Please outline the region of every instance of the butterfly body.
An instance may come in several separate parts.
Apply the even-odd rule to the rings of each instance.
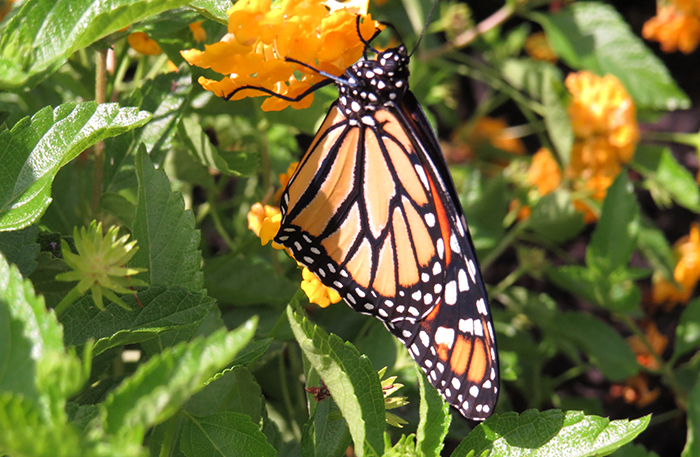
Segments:
[[[363,60],[350,67],[337,82],[339,96],[283,193],[281,203],[282,225],[274,240],[289,248],[297,260],[312,271],[327,286],[336,290],[354,310],[379,318],[394,335],[401,340],[442,396],[466,417],[481,420],[490,415],[496,402],[499,383],[494,331],[474,249],[456,191],[436,138],[420,106],[408,88],[408,55],[402,46],[379,53],[375,60]]]

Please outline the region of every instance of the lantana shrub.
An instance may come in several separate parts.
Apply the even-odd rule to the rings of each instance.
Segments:
[[[375,319],[356,313],[273,239],[280,226],[280,194],[337,92],[331,84],[294,103],[271,95],[298,96],[326,78],[319,71],[338,76],[363,56],[367,39],[379,50],[405,43],[413,51],[432,2],[280,0],[0,0],[0,456],[424,456],[700,455],[700,299],[695,291],[700,275],[700,191],[697,175],[700,134],[688,113],[700,96],[688,75],[666,67],[671,52],[692,69],[700,40],[700,7],[696,0],[667,0],[653,10],[627,10],[597,1],[439,2],[411,62],[411,87],[438,135],[468,221],[490,296],[501,369],[500,398],[493,415],[482,423],[468,421],[443,402],[401,344]]]

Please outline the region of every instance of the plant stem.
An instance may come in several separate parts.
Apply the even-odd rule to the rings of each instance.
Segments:
[[[94,151],[94,173],[93,184],[92,207],[93,214],[96,211],[101,197],[103,178],[103,159],[105,146],[104,141],[100,141],[95,144]],[[99,104],[104,104],[106,101],[107,75],[107,50],[105,49],[98,52],[96,67],[96,78],[95,101]]]
[[[231,251],[237,250],[233,241],[230,237],[225,228],[220,217],[216,204],[210,193],[207,194],[207,199],[209,206],[209,211],[213,221],[215,228],[217,232],[222,238]]]
[[[59,303],[54,309],[57,317],[60,317],[63,313],[74,301],[82,295],[78,289],[76,285]]]
[[[700,150],[700,132],[696,133],[661,132],[647,131],[642,134],[644,140],[669,142],[673,142],[692,146],[699,150]]]
[[[526,226],[528,221],[521,221],[509,232],[503,237],[499,243],[483,260],[480,264],[482,270],[486,270],[513,242]]]

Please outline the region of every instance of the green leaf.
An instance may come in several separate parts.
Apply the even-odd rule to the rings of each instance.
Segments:
[[[660,59],[653,54],[639,37],[631,31],[629,26],[613,6],[597,2],[577,2],[555,14],[529,13],[531,18],[542,25],[546,33],[549,43],[567,65],[579,70],[588,70],[600,76],[611,73],[620,80],[636,103],[638,109],[670,110],[690,108],[690,101],[687,96],[677,85]]]
[[[127,442],[141,442],[147,429],[171,417],[193,395],[204,387],[204,382],[229,363],[235,356],[252,338],[255,332],[256,320],[252,319],[234,331],[227,332],[223,329],[204,339],[198,339],[188,343],[182,343],[153,356],[145,363],[141,365],[133,375],[126,379],[110,394],[101,406],[101,414],[105,431],[119,440],[123,439]]]
[[[98,355],[113,347],[146,341],[166,333],[202,320],[215,304],[214,300],[203,293],[194,293],[178,288],[168,288],[155,286],[138,292],[141,308],[133,295],[128,295],[121,297],[133,311],[127,311],[115,303],[107,304],[107,310],[103,312],[96,308],[91,298],[87,296],[76,301],[61,317],[66,333],[66,345],[82,346],[90,339],[95,340],[94,355]]]
[[[611,272],[604,272],[597,268],[588,268],[575,265],[547,268],[546,272],[550,280],[560,287],[588,301],[612,311],[623,313],[633,313],[639,310],[639,305],[641,301],[641,293],[635,282],[639,277],[633,270],[623,267]]]
[[[239,254],[227,254],[208,261],[205,267],[205,287],[211,296],[223,304],[244,305],[267,304],[282,306],[287,303],[298,289],[301,278],[300,273],[298,281],[293,281],[276,273],[269,261],[259,258],[252,258]]]
[[[81,362],[74,354],[66,353],[63,344],[63,332],[54,314],[47,311],[42,298],[36,296],[30,282],[22,277],[17,268],[8,264],[0,254],[0,330],[0,392],[4,391],[19,395],[36,405],[42,404],[41,415],[43,420],[53,419],[59,422],[65,422],[65,402],[67,398],[81,388],[87,377]]]
[[[40,251],[40,246],[37,242],[39,231],[38,226],[33,225],[21,230],[10,232],[0,232],[0,252],[8,262],[16,265],[22,275],[26,277],[32,274],[38,265],[36,259]]]
[[[638,239],[638,247],[655,271],[660,271],[667,280],[673,280],[673,274],[676,262],[670,245],[663,232],[648,218],[643,216],[641,219],[641,224]]]
[[[178,192],[172,192],[168,178],[162,170],[156,170],[143,148],[138,153],[136,159],[136,170],[139,183],[138,202],[133,228],[133,236],[138,242],[139,251],[133,257],[130,266],[148,268],[146,272],[140,274],[140,278],[153,285],[161,285],[173,287],[182,287],[192,291],[200,291],[203,287],[203,275],[200,269],[202,258],[199,249],[200,233],[195,228],[194,216],[191,210],[186,210],[182,194]]]
[[[340,457],[344,455],[351,442],[351,437],[347,423],[340,412],[338,407],[331,397],[316,403],[311,395],[307,394],[309,398],[309,402],[314,408],[307,423],[303,427],[300,447],[303,457]],[[306,385],[318,385],[321,381],[315,382],[309,379]]]
[[[561,243],[576,237],[584,228],[585,224],[581,213],[576,210],[571,203],[571,194],[567,191],[559,190],[541,198],[533,207],[530,218],[528,220],[528,225],[533,231],[547,240],[557,243]]]
[[[24,3],[19,11],[4,25],[0,38],[0,88],[6,90],[29,89],[49,74],[65,63],[66,59],[74,53],[109,35],[144,19],[170,9],[181,7],[187,4],[188,0],[58,0],[54,1],[30,0]]]
[[[58,170],[91,145],[108,137],[115,136],[142,125],[148,121],[150,114],[133,108],[121,108],[115,104],[97,104],[93,102],[79,103],[66,103],[53,110],[49,107],[42,109],[31,118],[24,118],[11,129],[0,132],[0,162],[4,165],[0,170],[0,231],[17,230],[31,224],[41,216],[51,201],[51,184]]]
[[[608,325],[593,316],[578,312],[569,312],[555,314],[550,331],[560,339],[570,341],[583,350],[593,364],[599,367],[605,376],[612,381],[623,381],[637,373],[640,369],[634,353],[625,339],[620,336],[617,332]]]
[[[444,446],[444,440],[448,432],[452,417],[449,410],[450,405],[445,403],[441,395],[429,384],[422,370],[417,369],[420,388],[420,395],[421,399],[419,411],[419,422],[416,434],[416,448],[420,455],[427,457],[439,457]]]
[[[634,420],[621,420],[611,421],[607,418],[589,415],[576,411],[563,412],[558,410],[541,411],[529,410],[521,414],[509,413],[493,416],[478,426],[464,439],[453,453],[451,457],[463,457],[473,450],[477,456],[490,449],[492,456],[507,456],[516,455],[520,456],[543,457],[547,456],[556,457],[564,456],[571,457],[597,456],[606,455],[625,444],[631,441],[649,425],[650,415]]]
[[[640,229],[640,210],[634,192],[633,186],[627,177],[627,173],[620,173],[608,190],[603,204],[601,216],[586,253],[586,261],[589,266],[598,268],[604,273],[609,273],[628,264],[631,256],[637,245],[637,239]]]
[[[555,70],[551,67],[545,67],[546,69],[543,75],[542,100],[545,109],[544,116],[544,120],[551,140],[561,163],[565,167],[569,164],[571,152],[574,140],[574,134],[566,108],[568,93],[564,87],[560,78]]]
[[[193,8],[209,19],[216,21],[224,25],[228,25],[228,18],[227,11],[230,7],[229,3],[218,0],[194,0],[189,3]]]
[[[71,270],[63,259],[54,257],[50,252],[41,252],[37,258],[38,265],[35,271],[31,274],[29,278],[33,283],[36,293],[43,295],[47,307],[54,308],[60,301],[78,282],[71,282],[57,281],[55,278],[57,274],[63,273]]]
[[[309,322],[300,308],[294,310],[290,304],[287,309],[287,315],[296,339],[304,354],[326,384],[331,395],[348,423],[358,457],[382,454],[384,447],[383,433],[385,429],[385,416],[384,399],[377,373],[373,369],[371,363],[365,356],[361,356],[352,344],[343,341],[335,335],[329,335],[322,329],[313,325]],[[296,296],[292,303],[298,305]]]
[[[675,346],[673,356],[673,360],[692,350],[694,350],[700,347],[700,298],[696,298],[688,304],[681,315],[676,331]]]
[[[700,452],[700,379],[695,382],[688,399],[688,408],[687,413],[688,417],[687,422],[687,427],[688,427],[686,444],[682,452],[681,457],[690,457],[697,456]]]
[[[255,378],[247,368],[242,367],[226,372],[221,376],[215,376],[215,380],[209,381],[204,389],[193,396],[183,408],[193,415],[203,416],[224,411],[239,413],[250,417],[255,424],[260,424],[262,419],[263,399],[261,388]]]
[[[122,226],[131,227],[135,217],[136,205],[120,194],[109,192],[105,192],[100,197],[98,208],[98,212],[106,212],[114,216]]]
[[[153,113],[153,120],[142,129],[106,142],[104,162],[103,192],[119,192],[120,190],[133,188],[137,186],[134,170],[135,153],[142,143],[150,157],[152,162],[160,166],[164,160],[168,151],[172,150],[178,122],[185,110],[189,105],[188,101],[193,85],[189,70],[182,70],[177,73],[160,74],[154,80],[148,80],[138,92],[128,100],[128,104],[137,106],[141,109]]]
[[[670,196],[674,201],[694,212],[700,212],[700,190],[694,176],[682,165],[677,161],[669,149],[670,148],[643,144],[638,146],[632,164],[633,168],[638,171],[646,178],[645,185],[650,191],[655,199],[662,202],[666,201],[666,195]]]
[[[203,165],[226,175],[244,176],[248,176],[255,172],[258,166],[259,160],[258,156],[249,153],[233,151],[220,151],[213,145],[197,120],[190,117],[181,120],[178,126],[178,131],[181,139],[187,148],[188,152]]]
[[[180,449],[187,457],[208,456],[236,457],[240,456],[273,457],[277,455],[274,449],[267,441],[266,437],[252,421],[250,417],[245,415],[231,412],[222,412],[202,417],[188,415],[189,420],[184,427],[180,440]]]
[[[623,446],[613,453],[610,457],[660,457],[657,453],[652,451],[648,451],[643,445],[637,445],[630,443],[624,446]]]

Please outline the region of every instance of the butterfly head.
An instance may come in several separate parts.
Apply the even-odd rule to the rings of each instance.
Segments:
[[[408,88],[409,71],[408,67],[409,59],[405,46],[402,45],[379,53],[375,60],[363,60],[348,68],[342,82],[338,83],[340,108],[347,117],[361,119],[367,116],[367,112],[373,111],[377,108],[401,99]]]

